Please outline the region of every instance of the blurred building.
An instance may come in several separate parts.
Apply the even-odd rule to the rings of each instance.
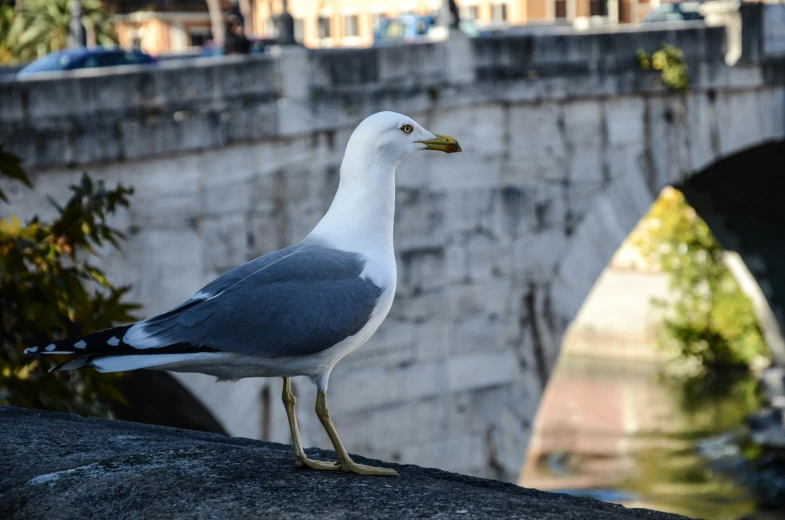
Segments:
[[[367,46],[372,44],[374,30],[383,16],[393,17],[403,15],[436,15],[441,6],[443,0],[289,0],[289,10],[295,20],[295,29],[297,40],[309,47]],[[582,22],[600,24],[637,22],[642,20],[651,7],[659,5],[660,0],[456,0],[462,19],[475,21],[479,27],[502,29],[513,25],[532,24],[569,24]],[[281,10],[281,0],[255,0],[254,5],[255,34],[269,37],[275,35],[274,18]]]
[[[348,47],[373,45],[374,32],[382,18],[406,15],[437,15],[443,0],[289,0],[289,10],[295,21],[295,38],[307,47]],[[481,28],[500,29],[523,24],[546,25],[575,24],[579,25],[624,23],[641,21],[648,11],[660,4],[659,0],[457,0],[462,19],[474,21]],[[109,3],[117,15],[117,31],[121,46],[130,48],[135,46],[153,54],[182,52],[192,47],[197,47],[213,37],[206,0],[115,0]],[[218,0],[225,14],[235,8],[245,13],[246,34],[273,38],[276,34],[274,18],[282,12],[282,0],[244,0],[239,7],[230,0]]]
[[[152,54],[160,54],[182,52],[192,47],[198,47],[212,38],[211,24],[206,0],[111,0],[108,5],[116,14],[116,29],[120,46],[127,48],[140,48]],[[229,12],[232,8],[232,0],[218,0],[224,12]]]

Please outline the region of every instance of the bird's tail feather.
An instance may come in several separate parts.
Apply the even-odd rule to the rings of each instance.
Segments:
[[[131,325],[125,325],[95,332],[81,337],[62,340],[52,342],[46,345],[30,347],[24,350],[24,354],[29,355],[68,354],[101,354],[118,353],[118,346],[121,350],[123,346],[122,339],[125,333]]]
[[[207,361],[214,361],[227,354],[212,348],[174,342],[154,348],[138,348],[124,341],[127,330],[134,325],[125,325],[96,332],[81,337],[53,342],[45,346],[35,346],[25,349],[24,354],[33,355],[61,354],[75,356],[51,368],[50,371],[71,370],[86,367],[92,367],[101,372],[115,372],[133,370],[142,368],[165,369],[198,365]]]

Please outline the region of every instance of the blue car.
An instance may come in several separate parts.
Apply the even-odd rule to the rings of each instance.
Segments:
[[[433,31],[437,28],[437,17],[432,15],[403,15],[396,18],[390,18],[384,17],[380,20],[379,25],[374,32],[374,46],[402,43],[412,43],[432,40]],[[458,27],[466,36],[473,38],[479,36],[483,33],[472,20],[460,20]]]
[[[644,20],[645,23],[667,22],[676,21],[697,21],[704,20],[704,16],[700,13],[701,3],[696,1],[688,1],[686,2],[670,2],[664,3],[653,9],[647,14]]]
[[[261,55],[267,53],[269,47],[276,44],[277,40],[273,38],[249,38],[250,44],[249,55]],[[211,40],[204,45],[199,53],[199,57],[210,57],[223,56],[224,52],[223,43]]]
[[[64,71],[91,68],[107,67],[125,65],[145,65],[157,63],[155,59],[142,51],[136,50],[131,51],[120,48],[109,48],[98,47],[89,49],[85,48],[63,50],[51,53],[29,64],[17,72],[17,77],[28,77],[38,73],[58,71]]]

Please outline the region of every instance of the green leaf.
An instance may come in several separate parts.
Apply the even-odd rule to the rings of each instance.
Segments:
[[[4,150],[2,145],[0,145],[0,175],[19,181],[29,187],[32,187],[29,179],[21,166],[21,158],[10,152]],[[0,197],[3,201],[8,202],[7,195],[0,189]]]
[[[129,287],[114,287],[103,271],[89,262],[96,246],[104,240],[111,240],[117,247],[122,234],[105,223],[107,219],[120,204],[127,205],[130,189],[120,186],[112,190],[84,175],[64,205],[50,198],[59,213],[48,222],[34,217],[25,224],[15,217],[0,220],[0,369],[0,403],[90,415],[108,416],[113,403],[123,403],[123,398],[114,385],[120,374],[100,374],[94,371],[75,371],[67,373],[46,373],[57,360],[46,358],[31,360],[20,353],[25,347],[75,336],[137,320],[133,313],[140,306],[125,301]]]

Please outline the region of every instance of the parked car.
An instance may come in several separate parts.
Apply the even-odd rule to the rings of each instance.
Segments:
[[[273,38],[250,38],[250,55],[257,55],[264,54],[268,51],[269,47],[276,44],[276,40]],[[222,41],[211,40],[203,45],[198,57],[205,57],[224,56],[224,47]]]
[[[27,65],[17,72],[17,77],[26,77],[45,72],[77,70],[77,69],[94,68],[128,65],[146,65],[155,64],[156,60],[151,56],[139,50],[126,50],[118,47],[114,48],[97,47],[91,48],[68,49],[51,53]]]
[[[428,35],[435,23],[435,17],[429,16],[404,15],[396,18],[382,18],[374,33],[374,43],[397,43],[401,42],[410,43],[420,40],[427,39]]]
[[[651,10],[645,17],[644,22],[650,23],[655,22],[684,21],[697,21],[704,20],[704,16],[700,13],[701,2],[671,2],[662,4]]]
[[[379,25],[374,32],[374,45],[384,45],[394,43],[412,43],[422,41],[429,41],[434,39],[434,35],[439,28],[436,23],[436,16],[403,15],[395,18],[383,17],[380,21]],[[471,20],[460,20],[458,29],[470,37],[475,37],[484,32]]]

